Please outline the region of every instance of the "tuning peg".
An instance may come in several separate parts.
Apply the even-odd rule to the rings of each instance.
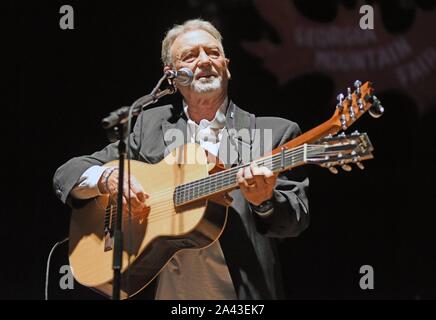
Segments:
[[[378,118],[382,116],[384,112],[384,110],[383,106],[379,105],[375,106],[372,106],[369,110],[369,114],[374,118]]]
[[[350,118],[353,120],[357,119],[356,118],[355,114],[354,109],[351,103],[350,102],[349,112]]]
[[[373,101],[372,104],[371,108],[369,110],[370,115],[375,118],[378,118],[382,116],[384,112],[384,109],[377,97],[374,95],[372,98]]]
[[[328,168],[330,172],[334,174],[338,174],[338,172],[337,168],[336,168],[332,166]]]
[[[348,129],[347,128],[347,123],[345,114],[342,114],[340,119],[342,128],[344,130]]]
[[[337,102],[337,107],[341,112],[343,109],[343,104],[342,106],[343,102],[344,96],[341,92],[340,94],[338,94],[337,98],[338,104]]]
[[[362,84],[363,83],[359,80],[357,80],[354,82],[354,86],[356,89],[356,93],[359,92],[360,92],[360,88]]]
[[[352,99],[352,91],[350,87],[348,87],[347,90],[347,101],[348,99],[351,103]]]
[[[356,166],[360,169],[363,170],[365,169],[364,165],[360,162],[356,162]]]
[[[363,100],[359,98],[357,102],[358,107],[359,111],[363,111],[364,110],[364,106],[362,101]]]
[[[356,130],[350,134],[353,136],[359,136],[360,134],[361,133],[357,130]]]
[[[344,171],[350,172],[352,169],[352,167],[351,166],[347,164],[344,164],[341,166]]]

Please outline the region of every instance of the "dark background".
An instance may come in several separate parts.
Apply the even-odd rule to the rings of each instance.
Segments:
[[[305,131],[326,120],[333,114],[336,94],[332,78],[324,73],[306,73],[280,86],[272,75],[263,69],[258,59],[245,52],[238,43],[243,40],[257,40],[260,34],[268,34],[274,39],[274,30],[262,20],[251,1],[160,1],[110,3],[91,1],[71,1],[5,2],[7,17],[2,49],[7,53],[3,69],[6,82],[2,106],[6,111],[2,126],[7,133],[3,151],[4,192],[0,238],[1,242],[0,299],[43,299],[46,262],[51,246],[68,235],[69,211],[53,194],[52,177],[57,167],[74,156],[91,153],[109,143],[99,121],[109,112],[128,103],[150,91],[161,74],[160,43],[165,32],[175,23],[180,23],[189,18],[202,17],[216,23],[223,35],[226,52],[231,61],[232,80],[230,94],[238,105],[259,115],[273,115],[295,120]],[[378,121],[366,115],[352,127],[368,133],[375,147],[375,159],[367,162],[365,171],[342,172],[336,176],[319,167],[308,167],[311,180],[310,197],[311,226],[300,237],[285,240],[280,245],[287,296],[292,299],[436,299],[435,200],[435,137],[436,105],[429,106],[423,115],[414,99],[401,89],[377,92],[387,112]],[[384,27],[395,35],[405,33],[413,24],[416,10],[435,10],[435,1],[385,1],[372,3],[382,7]],[[90,290],[75,283],[75,290],[59,290],[60,266],[68,263],[67,248],[65,243],[53,255],[49,295],[51,299],[103,299]],[[339,6],[344,6],[350,10],[358,10],[354,1],[294,1],[299,12],[314,20],[328,23],[333,20]],[[75,11],[75,30],[59,29],[59,8],[64,4],[72,5]],[[372,265],[375,273],[375,290],[361,290],[359,286],[361,265]],[[159,102],[165,104],[179,97],[167,97]]]

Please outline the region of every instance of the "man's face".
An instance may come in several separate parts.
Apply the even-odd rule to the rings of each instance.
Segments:
[[[220,93],[227,89],[227,84],[230,77],[230,73],[228,69],[228,64],[229,60],[224,57],[224,54],[219,42],[210,34],[203,30],[194,30],[180,35],[176,39],[170,49],[174,67],[177,69],[184,67],[191,69],[194,75],[194,79],[189,87],[178,87],[183,95],[191,92],[196,93]]]

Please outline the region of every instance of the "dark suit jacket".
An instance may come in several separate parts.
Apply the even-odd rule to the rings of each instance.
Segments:
[[[253,211],[239,190],[232,191],[233,203],[229,210],[229,215],[226,227],[219,240],[239,299],[283,299],[284,295],[276,244],[277,238],[296,237],[307,227],[309,222],[307,192],[309,181],[301,167],[279,175],[273,196],[274,212],[266,217],[262,217]],[[130,136],[132,147],[131,158],[151,163],[156,163],[163,159],[169,148],[178,145],[164,139],[172,129],[179,129],[184,133],[186,142],[186,117],[180,108],[169,105],[145,110],[137,120],[134,130]],[[92,155],[73,158],[59,168],[54,175],[54,190],[60,200],[73,206],[81,202],[71,198],[69,194],[81,176],[90,166],[103,164],[118,158],[117,141]],[[272,129],[272,147],[275,148],[300,134],[300,129],[296,123],[281,118],[267,117],[256,117],[238,107],[230,101],[226,118],[226,128],[233,128],[237,131],[244,129]],[[261,145],[256,134],[238,139],[241,147],[234,149],[239,156],[242,148],[255,148]],[[234,139],[225,131],[221,143]],[[212,210],[225,210],[222,206],[214,205]],[[241,157],[236,157],[236,162],[241,161]]]

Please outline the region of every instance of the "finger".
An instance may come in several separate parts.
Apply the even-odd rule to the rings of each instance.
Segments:
[[[128,214],[130,209],[131,214],[134,215],[143,214],[148,212],[147,208],[144,203],[140,203],[139,205],[135,205],[131,200],[129,203],[128,199],[123,196],[123,214]]]
[[[249,187],[248,183],[243,177],[239,177],[238,180],[239,187],[245,189],[249,189]]]
[[[250,176],[252,178],[248,179],[244,178],[246,177],[241,177],[238,179],[238,183],[240,187],[247,191],[255,187],[255,181],[253,177],[251,176]],[[243,174],[245,174],[247,168],[249,169],[249,167],[248,167],[243,169]]]
[[[116,176],[112,176],[112,174],[109,178],[108,185],[108,190],[110,195],[113,196],[117,194],[118,184],[118,177]]]
[[[123,206],[122,208],[123,214],[127,214],[129,211],[129,205],[128,198],[126,198],[123,194]]]
[[[145,202],[146,198],[146,196],[145,192],[143,192],[142,188],[137,184],[134,182],[132,180],[130,186],[132,193],[134,193],[137,198],[141,203]]]
[[[275,180],[271,180],[270,177],[274,177],[274,174],[268,168],[264,167],[254,167],[253,170],[253,174],[255,182],[259,188],[262,187],[266,183],[268,184]]]
[[[127,181],[125,181],[123,185],[123,196],[127,199],[131,198],[130,199],[130,202],[132,206],[136,208],[137,207],[141,204],[141,202],[137,197],[135,193],[129,188],[128,187]]]
[[[145,192],[142,186],[134,176],[131,176],[131,187],[134,192],[135,192],[137,196],[140,201],[145,202],[145,200],[149,198],[149,194]]]
[[[246,169],[242,168],[238,170],[237,175],[237,181],[239,185],[240,188],[248,189],[248,182],[245,180],[244,175],[244,170]]]
[[[273,172],[269,169],[265,167],[260,167],[259,170],[260,168],[261,175],[263,179],[262,179],[264,183],[269,184],[275,183],[276,179],[276,177]]]
[[[262,188],[265,183],[264,175],[262,174],[257,174],[259,175],[255,175],[253,179],[253,183],[255,184],[257,188]]]
[[[268,178],[274,176],[274,173],[268,168],[264,166],[263,166],[261,167],[260,168],[260,169],[262,173],[265,177],[266,178]]]
[[[249,180],[253,178],[253,176],[251,172],[251,167],[249,166],[247,166],[243,168],[244,170],[243,175],[244,179]]]
[[[273,174],[272,176],[266,177],[264,179],[265,183],[270,185],[271,184],[275,185],[277,178],[277,176]]]
[[[240,169],[239,169],[236,176],[238,181],[242,178],[243,178],[243,168],[242,168]]]
[[[253,176],[251,172],[251,168],[252,167],[248,166],[244,168],[244,176],[243,176],[245,180],[246,180],[248,185],[247,186],[247,187],[251,187],[249,186],[252,185],[253,181]]]
[[[256,163],[254,162],[250,165],[250,169],[253,176],[257,175],[261,175],[263,174],[262,171],[261,167],[258,167]]]

